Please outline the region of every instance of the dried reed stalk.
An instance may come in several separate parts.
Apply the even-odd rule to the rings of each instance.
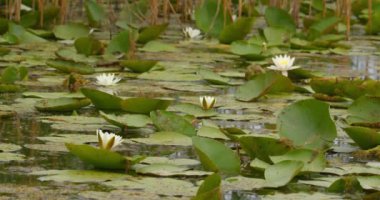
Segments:
[[[44,23],[44,0],[38,0],[38,8],[40,16],[39,23],[40,27],[43,27]]]
[[[60,0],[60,24],[63,24],[65,21],[67,14],[68,1],[66,0]]]
[[[351,13],[351,0],[347,0],[345,1],[346,5],[346,14],[345,12],[346,16],[346,39],[349,40],[350,33],[351,23],[350,25]]]
[[[154,24],[153,25],[157,23],[158,17],[159,4],[158,0],[150,0],[150,9],[151,13],[150,20],[150,24]]]
[[[373,18],[372,13],[372,8],[373,10],[372,5],[372,0],[368,0],[368,28],[371,34],[372,32],[372,16]]]

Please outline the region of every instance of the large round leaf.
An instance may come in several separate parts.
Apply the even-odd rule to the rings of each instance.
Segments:
[[[269,187],[280,187],[285,185],[289,183],[301,170],[304,164],[300,161],[286,160],[279,162],[266,168],[264,174],[266,181],[266,185]]]
[[[46,64],[51,67],[66,73],[73,73],[71,72],[82,74],[91,74],[95,72],[95,69],[91,66],[84,63],[81,63],[72,61],[60,60],[55,60],[51,59],[46,61]]]
[[[120,63],[123,67],[127,67],[129,69],[134,72],[141,73],[149,71],[152,68],[156,65],[158,61],[150,60],[124,60],[126,61],[121,61]]]
[[[318,101],[313,99],[309,99],[303,100],[294,103],[282,110],[278,117],[278,124],[277,122],[279,133],[280,135],[292,141],[294,145],[299,146],[310,149],[318,149],[325,148],[331,145],[333,141],[337,135],[337,131],[334,123],[331,118],[329,111],[329,105],[323,102]]]
[[[195,149],[204,168],[211,171],[224,173],[234,175],[239,174],[240,170],[240,160],[238,156],[231,149],[227,147],[222,143],[215,140],[196,136],[192,138],[193,142],[193,145]]]
[[[265,12],[265,17],[267,24],[271,27],[283,28],[291,33],[294,33],[296,30],[296,25],[291,15],[286,11],[282,9],[274,7],[268,7]]]
[[[164,23],[164,24],[148,26],[149,27],[145,27],[139,30],[139,36],[137,42],[140,43],[144,44],[152,40],[157,39],[160,35],[160,34],[164,32],[168,26],[168,23]]]
[[[217,38],[220,34],[226,25],[230,24],[232,20],[230,16],[229,15],[225,17],[224,14],[223,9],[223,5],[222,1],[218,0],[206,0],[208,1],[203,1],[203,2],[195,11],[195,18],[197,27],[203,31],[204,32],[212,36]]]
[[[232,43],[234,41],[239,40],[243,40],[245,37],[251,30],[253,23],[253,18],[240,18],[236,20],[236,21],[229,25],[225,27],[221,33],[220,32],[219,40],[221,43],[228,44]]]
[[[101,21],[105,19],[106,19],[106,13],[103,7],[98,4],[95,0],[86,0],[84,5],[89,23],[91,26],[96,27],[100,26]]]
[[[346,127],[348,128],[344,128],[344,129],[346,132],[355,143],[362,149],[370,149],[380,145],[380,134],[376,131],[373,129],[362,127]]]
[[[275,163],[277,163],[285,160],[302,161],[304,165],[302,169],[303,172],[321,172],[325,169],[327,162],[326,164],[325,152],[323,151],[315,151],[307,149],[294,149],[282,155],[276,156],[271,156],[270,159]]]
[[[122,101],[121,102],[121,109],[125,111],[130,113],[141,114],[148,114],[152,111],[159,110],[164,110],[170,105],[171,101],[171,100],[160,99],[156,99],[143,97],[136,97],[132,98],[129,98]]]
[[[101,54],[103,48],[102,43],[98,40],[91,37],[82,37],[77,39],[76,38],[74,45],[77,52],[77,53],[87,55],[85,56],[96,55]]]
[[[110,110],[120,110],[121,108],[120,104],[121,104],[122,99],[119,97],[97,90],[88,88],[82,88],[81,91],[86,97],[90,99],[93,104],[99,109]]]
[[[257,158],[268,163],[272,163],[272,162],[269,156],[272,156],[281,155],[285,153],[291,149],[291,147],[287,144],[277,139],[273,138],[265,137],[247,136],[243,136],[238,139],[238,140],[241,145],[242,148],[252,159]]]
[[[271,93],[288,92],[293,91],[294,87],[290,79],[277,73],[273,72],[269,72],[257,75],[254,78],[243,85],[239,86],[235,95],[236,99],[243,101],[252,101],[256,100],[262,96]]]
[[[194,127],[191,123],[181,116],[176,114],[175,113],[161,110],[159,110],[150,113],[151,118],[155,126],[161,131],[166,131],[182,133],[183,134],[191,137],[196,135],[196,131]]]
[[[152,123],[151,119],[148,116],[139,114],[125,114],[121,115],[107,114],[101,111],[100,110],[100,115],[108,122],[121,128],[129,127],[134,128],[139,128],[144,127],[148,124]]]
[[[379,126],[380,120],[380,97],[377,97],[363,96],[354,101],[350,107],[348,108],[348,112],[350,115],[348,118],[349,123],[353,124],[369,126],[373,125],[374,126]]]
[[[127,159],[123,156],[115,152],[109,151],[110,150],[100,149],[96,148],[89,145],[79,145],[66,143],[66,146],[69,151],[76,156],[86,163],[91,164],[97,168],[106,169],[118,169],[122,170],[127,168]]]
[[[53,31],[55,36],[56,37],[60,39],[65,39],[70,40],[75,39],[81,37],[85,37],[89,35],[89,28],[83,24],[77,23],[70,23],[68,24],[55,26]]]
[[[136,39],[138,34],[134,31],[128,30],[126,30],[119,33],[119,34],[114,37],[113,37],[108,46],[106,52],[110,54],[115,53],[128,53]]]
[[[91,101],[89,99],[85,99],[65,98],[59,98],[57,99],[44,99],[39,101],[35,104],[35,108],[40,111],[44,111],[63,112],[77,110],[83,107],[90,105]]]

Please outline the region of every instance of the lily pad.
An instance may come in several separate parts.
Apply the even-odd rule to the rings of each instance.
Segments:
[[[281,75],[274,72],[268,72],[266,73],[257,75],[252,79],[243,85],[238,87],[237,91],[235,95],[237,100],[246,101],[254,101],[266,94],[271,93],[290,92],[294,90],[294,87],[291,81],[286,77]]]
[[[193,145],[198,156],[204,168],[211,171],[234,175],[239,174],[240,170],[240,160],[236,154],[222,143],[212,139],[204,138],[196,136],[192,138],[193,142]]]
[[[282,9],[274,7],[268,7],[265,12],[265,17],[266,21],[270,27],[275,27],[284,29],[291,33],[294,33],[296,30],[296,25],[294,21],[292,16],[286,11]]]
[[[98,55],[102,53],[103,47],[102,43],[98,40],[91,37],[82,37],[75,40],[74,45],[76,50],[79,54],[83,54],[87,56],[94,55]]]
[[[349,135],[351,139],[355,141],[355,142],[361,149],[365,149],[365,150],[373,148],[379,145],[380,145],[380,134],[376,131],[373,129],[368,128],[364,127],[346,127],[348,128],[344,128],[345,132]]]
[[[150,135],[149,138],[131,138],[131,140],[140,143],[142,143],[150,145],[170,145],[187,146],[191,146],[192,144],[191,138],[183,134],[174,132],[157,132],[155,133]]]
[[[161,111],[155,111],[150,114],[152,120],[157,129],[161,131],[171,131],[181,133],[188,136],[194,136],[196,135],[196,131],[193,125],[183,117],[171,112],[165,111],[159,110]]]
[[[219,37],[219,41],[224,44],[229,44],[237,40],[243,40],[248,33],[250,32],[254,21],[253,18],[241,17],[232,23],[226,26],[220,34]]]
[[[143,73],[148,71],[154,67],[157,63],[159,61],[149,60],[126,60],[119,63],[124,67],[126,67],[132,71],[138,73]]]
[[[216,200],[220,199],[221,195],[222,195],[221,190],[221,178],[219,174],[215,173],[206,178],[200,186],[195,197],[191,200]]]
[[[267,185],[267,186],[272,187],[279,187],[283,186],[287,184],[300,172],[304,165],[303,162],[299,161],[288,160],[284,160],[284,161],[279,162],[266,168],[264,174]]]
[[[141,114],[148,114],[153,111],[158,110],[164,110],[171,104],[171,100],[165,99],[157,99],[142,97],[135,97],[133,98],[129,98],[121,101],[120,103],[121,109],[125,111],[130,113]]]
[[[92,104],[94,104],[98,109],[111,110],[119,110],[121,109],[121,105],[122,99],[119,97],[97,90],[88,88],[82,88],[81,91],[85,96],[91,100]]]
[[[68,24],[55,26],[53,31],[55,36],[60,39],[71,40],[82,37],[85,37],[89,35],[89,28],[83,24],[77,23],[70,23]]]
[[[140,43],[144,44],[152,40],[154,40],[158,38],[167,28],[169,24],[167,23],[163,23],[165,24],[154,25],[148,26],[143,28],[139,30],[139,36],[137,42]]]
[[[141,51],[150,52],[176,52],[177,50],[177,48],[171,44],[170,44],[155,40],[151,41],[150,41],[144,45],[144,47],[140,49]]]
[[[51,67],[63,72],[68,73],[73,73],[86,74],[93,74],[95,71],[95,69],[91,66],[84,63],[81,63],[72,61],[58,60],[57,59],[55,60],[49,59],[51,60],[46,61],[46,64]]]
[[[147,125],[152,123],[151,119],[147,116],[146,115],[134,114],[125,114],[121,115],[107,114],[101,111],[100,110],[100,115],[107,121],[112,124],[121,128],[129,127],[134,128],[139,128],[147,126]]]
[[[306,100],[302,100],[292,104],[281,111],[278,117],[278,128],[280,136],[291,140],[294,145],[310,149],[321,149],[326,148],[332,145],[333,141],[337,137],[337,132],[335,124],[332,120],[329,111],[329,105],[323,102],[312,99],[308,99]]]
[[[57,112],[66,112],[80,109],[81,108],[87,106],[91,104],[91,101],[88,99],[84,99],[66,98],[61,98],[57,99],[44,99],[40,101],[36,102],[35,107],[38,111]]]
[[[17,153],[5,152],[1,153],[0,151],[0,162],[4,162],[17,161],[23,161],[25,160],[25,156],[21,154]]]
[[[380,97],[376,97],[364,96],[355,100],[352,104],[348,109],[348,113],[351,115],[347,119],[350,124],[355,125],[372,126],[376,127],[380,122]]]
[[[326,161],[324,152],[319,152],[306,149],[294,149],[296,150],[291,150],[286,153],[282,155],[276,156],[271,156],[270,159],[275,163],[277,163],[286,160],[290,160],[299,161],[303,162],[304,165],[301,171],[306,172],[322,172],[325,168],[327,164]]]
[[[214,109],[205,110],[201,107],[198,105],[193,104],[189,103],[180,103],[182,104],[177,104],[173,106],[172,106],[169,108],[175,111],[184,113],[192,115],[196,117],[210,117],[214,116],[218,114]]]
[[[101,23],[101,21],[105,19],[107,17],[104,8],[98,4],[95,0],[86,0],[84,5],[87,16],[90,26],[97,27],[99,27]]]
[[[114,37],[113,37],[108,46],[106,50],[107,53],[110,54],[119,52],[120,53],[128,53],[132,47],[135,41],[138,36],[138,34],[134,31],[128,30],[126,30],[119,33]]]
[[[200,69],[198,73],[203,79],[212,84],[219,85],[229,85],[230,83],[229,84],[230,79],[228,78],[223,77],[209,70]]]
[[[118,153],[103,149],[96,148],[89,145],[78,145],[74,144],[66,143],[66,146],[71,153],[80,158],[80,159],[86,163],[90,164],[97,168],[104,169],[128,169],[128,164],[126,158]]]
[[[159,163],[161,164],[141,165],[136,165],[133,167],[136,171],[137,173],[142,174],[160,176],[204,176],[210,174],[210,172],[201,171],[197,170],[190,170],[189,168],[172,164],[167,164]]]

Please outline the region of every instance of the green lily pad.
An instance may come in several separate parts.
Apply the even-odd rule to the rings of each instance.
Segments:
[[[44,171],[35,171],[30,173],[30,175],[40,176],[37,180],[44,181],[69,182],[78,183],[95,182],[99,183],[102,182],[106,182],[112,180],[118,180],[128,178],[130,178],[130,176],[123,173],[108,172],[91,170],[46,170]]]
[[[218,114],[214,109],[204,110],[203,108],[198,105],[193,104],[189,103],[180,103],[182,104],[177,104],[173,106],[169,107],[174,111],[180,112],[184,113],[189,114],[196,117],[210,117],[214,116]]]
[[[210,174],[210,172],[201,171],[197,170],[190,170],[189,168],[172,164],[168,164],[158,163],[160,164],[142,165],[137,165],[133,166],[133,167],[137,173],[142,174],[160,176],[204,176]]]
[[[106,51],[108,54],[117,53],[128,53],[133,45],[133,44],[138,36],[138,35],[135,31],[127,30],[126,30],[119,33],[114,37],[113,37],[108,46],[106,50]]]
[[[11,93],[20,92],[24,89],[23,88],[17,85],[7,84],[0,84],[0,93]]]
[[[203,79],[212,84],[219,85],[229,85],[230,79],[228,78],[223,77],[209,70],[200,69],[198,73]]]
[[[254,20],[253,18],[241,17],[232,23],[226,26],[220,34],[219,37],[219,41],[224,44],[229,44],[237,40],[243,40],[247,34],[251,31]]]
[[[222,183],[221,177],[219,174],[215,173],[206,178],[200,186],[195,197],[191,200],[218,200],[222,196],[221,187],[221,181]]]
[[[229,139],[218,127],[214,127],[206,126],[203,125],[202,127],[198,129],[197,134],[198,136],[211,138],[218,139],[229,140]]]
[[[128,169],[128,164],[126,158],[118,153],[110,151],[111,150],[100,149],[93,147],[89,145],[81,145],[66,143],[66,146],[69,151],[73,154],[78,157],[84,162],[92,165],[97,168],[104,169]]]
[[[201,163],[197,160],[193,159],[182,158],[178,158],[170,159],[166,157],[146,157],[145,159],[141,161],[141,163],[148,164],[169,164],[181,166],[195,166],[200,164]]]
[[[127,67],[129,69],[134,72],[141,73],[147,72],[148,71],[154,67],[157,63],[159,61],[149,60],[124,60],[126,61],[121,61],[121,63],[120,63],[123,67]]]
[[[235,95],[236,99],[243,101],[254,101],[261,97],[261,96],[265,95],[269,93],[290,92],[294,90],[294,87],[291,81],[286,77],[274,72],[269,72],[257,75],[252,79],[243,85],[238,87],[237,91]]]
[[[9,143],[0,143],[0,152],[11,152],[20,150],[22,147],[18,145]]]
[[[51,67],[63,72],[67,73],[71,73],[88,74],[93,74],[95,71],[95,69],[91,66],[84,63],[74,62],[75,61],[56,60],[51,59],[46,61],[46,64]]]
[[[65,98],[61,98],[57,99],[44,99],[37,102],[36,101],[35,107],[38,111],[57,112],[66,112],[80,109],[81,108],[87,106],[91,104],[91,102],[89,99],[85,99]]]
[[[350,124],[355,125],[370,126],[379,127],[380,119],[380,97],[376,97],[364,96],[355,100],[348,109],[349,116],[347,119]]]
[[[53,31],[55,36],[56,37],[60,39],[71,40],[82,37],[85,37],[89,35],[89,28],[83,24],[77,23],[70,23],[68,24],[55,26]]]
[[[194,126],[188,121],[184,118],[183,117],[171,112],[159,110],[160,111],[152,111],[150,115],[154,125],[156,126],[158,130],[163,131],[171,131],[181,133],[188,136],[194,136],[196,135],[196,131]]]
[[[21,95],[25,98],[37,98],[50,99],[65,98],[63,97],[72,98],[80,99],[82,98],[86,98],[83,94],[78,92],[78,93],[59,92],[58,92],[25,92]]]
[[[194,147],[197,154],[203,166],[207,170],[234,175],[239,174],[240,170],[240,160],[236,154],[222,143],[212,139],[204,138],[196,136],[192,138]]]
[[[134,98],[129,98],[121,101],[120,103],[121,109],[125,111],[130,113],[141,114],[148,114],[153,111],[158,110],[164,110],[171,104],[171,100],[163,99],[157,99],[142,97],[132,97]]]
[[[288,160],[284,160],[284,161],[279,162],[266,168],[264,174],[267,186],[270,187],[281,187],[286,185],[287,184],[300,172],[304,165],[303,162],[299,161]]]
[[[15,67],[11,66],[6,68],[2,71],[1,76],[0,82],[4,83],[5,84],[13,84],[17,81],[20,81],[26,79],[28,74],[28,70],[24,67]]]
[[[148,26],[143,28],[139,30],[139,36],[137,42],[140,43],[144,44],[152,40],[154,40],[158,38],[167,28],[169,24],[167,23],[163,23],[165,24],[154,25]]]
[[[148,116],[139,114],[125,114],[121,115],[107,114],[101,111],[100,110],[100,115],[107,121],[112,124],[121,128],[129,127],[134,128],[139,128],[147,126],[147,125],[152,123],[151,119]]]
[[[286,153],[282,155],[276,156],[270,156],[270,159],[274,162],[272,163],[277,163],[286,160],[290,160],[299,161],[303,162],[304,165],[301,171],[306,172],[322,172],[325,168],[327,164],[326,161],[324,152],[315,152],[311,150],[305,149],[293,149],[295,150],[291,150]]]
[[[84,4],[85,9],[90,26],[95,27],[99,27],[101,23],[102,20],[106,19],[107,16],[105,11],[103,7],[98,4],[95,0],[86,0]]]
[[[87,56],[94,55],[98,55],[102,53],[103,47],[102,43],[98,40],[91,37],[80,37],[75,40],[74,45],[77,52],[77,53],[82,54]]]
[[[296,25],[292,16],[286,11],[282,9],[274,7],[268,7],[265,12],[265,19],[269,26],[271,27],[275,27],[284,29],[291,33],[294,33],[296,30]]]
[[[19,161],[23,161],[25,160],[25,156],[21,154],[17,153],[5,152],[0,152],[0,162],[4,162]]]
[[[302,100],[292,104],[281,111],[281,113],[279,114],[277,123],[280,136],[291,140],[294,145],[310,149],[321,149],[326,148],[332,145],[333,141],[337,135],[337,131],[334,123],[331,118],[329,111],[329,105],[323,102],[318,101],[313,99],[309,99],[305,100]]]
[[[287,152],[291,149],[291,146],[285,142],[283,142],[277,139],[273,138],[265,137],[247,136],[243,136],[238,139],[238,140],[241,145],[242,148],[252,159],[257,158],[263,161],[270,163],[272,163],[270,156],[276,156],[281,155]]]
[[[191,146],[192,144],[191,138],[181,133],[171,132],[157,132],[155,133],[150,135],[149,138],[131,138],[132,141],[145,144],[152,145],[170,145],[187,146]]]
[[[155,40],[151,41],[149,41],[149,42],[145,44],[143,48],[140,48],[141,51],[150,52],[176,52],[177,50],[177,48],[171,44],[170,44]]]
[[[250,60],[261,60],[265,59],[267,55],[263,54],[263,47],[259,45],[255,44],[248,43],[247,41],[234,41],[230,46],[230,51],[234,54],[241,56]]]
[[[365,149],[365,150],[373,148],[379,145],[380,145],[380,134],[376,131],[373,129],[368,128],[364,127],[348,127],[343,129],[345,130],[345,131],[350,137],[361,149]]]
[[[94,104],[96,108],[104,110],[119,110],[121,109],[121,105],[122,99],[119,97],[97,90],[88,88],[82,88],[81,91],[85,96],[91,100],[92,104]]]

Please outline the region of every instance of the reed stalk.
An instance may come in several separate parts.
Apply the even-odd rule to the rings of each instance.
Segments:
[[[345,1],[346,5],[346,14],[345,12],[346,16],[346,39],[349,40],[350,33],[351,23],[350,25],[351,13],[351,0],[347,0]]]

